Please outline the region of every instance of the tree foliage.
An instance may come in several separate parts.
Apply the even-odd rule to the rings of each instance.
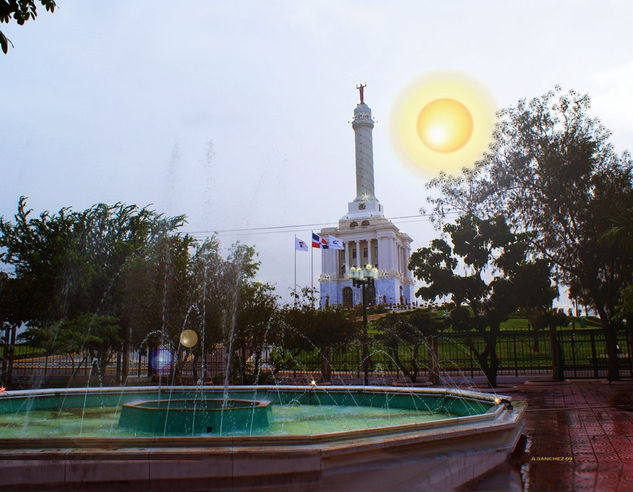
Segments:
[[[296,295],[296,303],[286,306],[283,313],[284,318],[284,347],[297,352],[302,351],[310,352],[316,350],[321,362],[321,372],[324,381],[331,381],[331,367],[332,349],[350,342],[358,337],[359,323],[341,306],[332,306],[322,309],[315,308],[315,290],[308,288],[303,288],[300,293]]]
[[[26,200],[23,196],[18,202],[18,211],[12,223],[0,217],[0,261],[13,267],[13,275],[26,295],[22,295],[23,309],[17,309],[22,320],[32,326],[43,327],[63,319],[72,319],[87,312],[107,312],[121,318],[122,294],[119,279],[130,258],[144,257],[157,247],[163,238],[173,233],[184,221],[184,217],[165,218],[153,211],[123,204],[108,205],[98,204],[82,212],[77,212],[65,207],[55,214],[44,212],[38,217],[32,217],[32,211],[26,208]]]
[[[122,331],[117,318],[112,316],[104,316],[91,313],[87,313],[72,319],[63,319],[53,325],[42,328],[31,328],[26,335],[35,344],[47,348],[48,353],[64,353],[72,356],[87,350],[90,354],[91,374],[99,385],[103,385],[107,367],[113,354],[121,349],[123,340]]]
[[[512,233],[504,218],[499,216],[488,219],[480,219],[470,213],[461,217],[453,224],[446,224],[443,230],[450,238],[451,244],[444,239],[434,239],[428,247],[419,249],[412,254],[409,265],[415,276],[426,283],[415,294],[428,302],[446,298],[450,300],[450,321],[458,331],[476,330],[486,342],[482,351],[468,337],[466,342],[477,359],[491,386],[496,386],[498,363],[496,344],[501,322],[526,303],[549,305],[556,294],[550,286],[549,269],[543,260],[530,259],[526,235]]]
[[[98,338],[110,337],[108,350],[116,347],[127,355],[129,348],[169,346],[175,354],[174,376],[178,374],[184,362],[184,352],[180,346],[180,335],[186,328],[198,332],[200,343],[190,351],[197,359],[217,343],[231,348],[236,333],[239,338],[234,350],[245,348],[244,354],[262,346],[263,321],[275,306],[276,300],[271,287],[253,282],[259,265],[253,247],[235,243],[223,257],[217,240],[212,237],[201,243],[177,231],[185,221],[183,216],[167,218],[150,209],[122,204],[109,205],[97,204],[80,213],[65,207],[55,214],[46,212],[34,217],[21,197],[13,222],[0,217],[0,262],[12,268],[11,272],[0,275],[0,312],[2,325],[12,328],[27,323],[32,339],[46,349],[66,353],[71,349],[59,343],[73,340],[72,351],[89,350],[99,367],[106,367],[101,356],[107,352],[91,348],[95,329],[103,329]],[[117,330],[105,330],[102,317],[116,321]],[[73,338],[72,334],[85,329],[84,336]]]
[[[0,23],[8,23],[13,18],[18,25],[22,25],[30,19],[35,19],[37,15],[37,5],[38,3],[48,11],[53,13],[57,3],[53,0],[0,0]],[[9,44],[13,45],[0,30],[0,47],[5,54],[7,53]]]
[[[437,217],[452,209],[486,218],[503,215],[512,227],[525,233],[533,249],[552,266],[559,281],[569,286],[571,295],[588,301],[600,316],[606,336],[610,379],[618,379],[616,340],[617,321],[614,317],[622,288],[630,283],[633,275],[633,250],[617,242],[606,242],[601,239],[613,225],[613,216],[633,216],[633,172],[629,154],[616,154],[609,140],[609,133],[598,121],[588,115],[590,98],[571,91],[565,94],[558,88],[530,101],[520,100],[516,106],[501,111],[492,148],[475,167],[456,177],[442,175],[429,185],[441,190],[441,196],[433,201]]]

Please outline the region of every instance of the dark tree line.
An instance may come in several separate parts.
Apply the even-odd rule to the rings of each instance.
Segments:
[[[167,218],[150,209],[120,203],[113,205],[97,204],[81,212],[65,208],[54,214],[47,212],[34,216],[27,206],[26,199],[21,198],[12,222],[0,217],[0,262],[8,273],[0,273],[0,322],[5,342],[3,376],[6,385],[7,370],[18,327],[27,327],[25,335],[31,346],[40,347],[48,354],[85,354],[93,375],[93,384],[102,384],[107,366],[115,356],[124,357],[117,366],[123,378],[128,372],[130,351],[166,347],[174,356],[171,377],[178,377],[186,360],[193,359],[194,379],[212,377],[203,355],[219,349],[227,361],[234,362],[224,370],[228,382],[250,383],[270,376],[271,369],[262,365],[262,354],[282,345],[286,355],[316,348],[322,360],[323,377],[329,381],[331,348],[355,337],[356,324],[340,309],[316,310],[307,290],[293,305],[281,306],[272,286],[255,280],[260,265],[254,247],[234,243],[224,255],[214,236],[201,243],[178,231],[185,222],[184,216]],[[195,331],[199,341],[192,347],[181,346],[181,334],[187,329]]]
[[[26,200],[21,198],[13,222],[0,217],[0,262],[11,270],[0,277],[0,315],[6,339],[15,340],[15,329],[23,325],[28,327],[26,337],[51,353],[77,353],[88,350],[97,377],[102,379],[107,364],[114,352],[129,353],[129,349],[166,344],[176,350],[182,330],[190,327],[205,337],[195,352],[223,341],[226,333],[227,314],[236,302],[253,303],[247,295],[236,296],[234,292],[247,293],[259,266],[254,248],[239,244],[233,245],[227,257],[221,256],[219,243],[212,238],[200,243],[177,230],[186,222],[183,216],[167,218],[150,209],[121,204],[109,205],[99,204],[81,212],[65,208],[54,214],[45,212],[35,217],[27,207]],[[125,374],[129,363],[126,359],[123,363]]]

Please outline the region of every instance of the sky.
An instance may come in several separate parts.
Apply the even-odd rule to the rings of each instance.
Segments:
[[[60,0],[53,15],[41,9],[37,19],[22,26],[2,24],[0,28],[14,44],[7,55],[0,54],[0,215],[11,219],[22,194],[35,213],[69,206],[80,211],[98,202],[148,205],[168,215],[186,214],[189,223],[182,229],[203,237],[211,231],[306,224],[291,232],[259,233],[219,233],[225,247],[236,240],[256,246],[261,264],[258,280],[272,283],[285,300],[294,284],[294,234],[307,242],[311,230],[336,223],[355,196],[354,134],[350,124],[358,98],[356,84],[366,81],[365,98],[376,121],[373,135],[376,194],[389,218],[416,215],[426,204],[428,174],[419,174],[403,163],[390,136],[390,118],[399,95],[410,82],[439,70],[448,70],[475,79],[488,90],[499,109],[542,94],[558,85],[592,96],[592,111],[613,133],[611,138],[617,151],[630,150],[633,137],[631,98],[633,91],[633,30],[633,3],[626,1],[394,1],[231,1],[190,0],[181,4],[159,0],[95,2]],[[413,249],[424,246],[439,234],[424,216],[394,222],[413,238]],[[310,253],[297,253],[297,284],[311,284]],[[320,257],[314,254],[314,283],[320,271]]]

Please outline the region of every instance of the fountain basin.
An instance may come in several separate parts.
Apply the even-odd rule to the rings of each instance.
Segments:
[[[155,435],[199,435],[205,433],[245,433],[251,430],[269,427],[270,401],[203,398],[189,398],[187,399],[169,399],[142,401],[122,404],[118,426]]]
[[[106,490],[104,483],[114,486],[153,487],[190,486],[204,489],[293,490],[375,490],[383,488],[391,490],[449,490],[478,476],[504,461],[514,448],[523,428],[524,402],[496,401],[494,395],[439,388],[261,386],[263,387],[229,387],[229,399],[270,401],[272,409],[269,428],[231,434],[169,435],[141,432],[123,435],[113,419],[106,421],[113,433],[90,433],[89,422],[84,417],[82,431],[66,435],[56,433],[46,436],[37,433],[21,438],[0,436],[0,469],[4,485],[14,488],[44,485],[83,490]],[[91,408],[95,410],[141,401],[190,399],[219,398],[223,391],[213,388],[175,387],[167,388],[138,387],[43,390],[7,392],[0,400],[0,419],[18,419],[64,407],[76,411],[78,420]],[[284,427],[288,432],[279,433],[278,410],[296,410],[309,418],[326,410],[319,426]],[[333,415],[349,413],[371,416],[364,425],[337,426]],[[412,417],[373,421],[372,410],[411,413]],[[442,417],[435,417],[437,411],[445,412]]]

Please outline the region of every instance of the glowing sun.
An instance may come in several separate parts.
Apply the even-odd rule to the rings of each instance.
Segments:
[[[471,137],[473,132],[473,122],[472,115],[462,103],[453,99],[443,98],[432,101],[421,110],[417,120],[417,131],[419,137],[425,145],[438,152],[453,152],[463,147]]]
[[[491,140],[495,116],[494,105],[486,89],[477,82],[462,75],[451,73],[437,73],[415,82],[404,90],[395,104],[392,128],[392,136],[397,149],[406,162],[410,163],[419,171],[434,174],[438,171],[454,172],[465,166],[472,165],[483,153]]]

